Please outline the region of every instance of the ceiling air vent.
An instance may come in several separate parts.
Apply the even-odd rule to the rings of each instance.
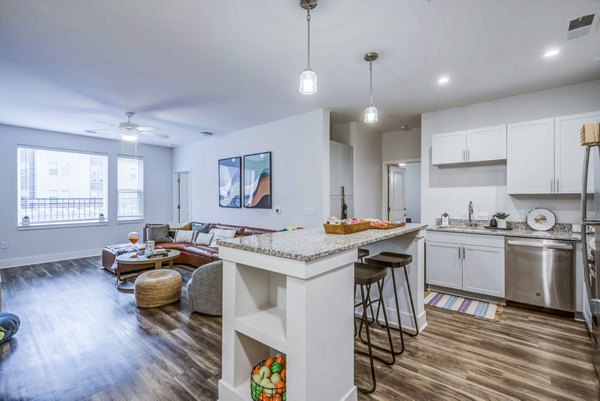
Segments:
[[[577,39],[591,35],[596,31],[596,28],[600,19],[600,11],[597,12],[577,17],[567,19],[565,22],[565,28],[563,38],[564,41],[567,41]]]

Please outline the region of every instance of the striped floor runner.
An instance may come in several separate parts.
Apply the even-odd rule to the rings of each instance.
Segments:
[[[499,321],[502,310],[502,306],[495,303],[446,294],[435,291],[431,291],[426,295],[424,303],[428,305],[441,308],[461,313],[472,315],[477,317]]]

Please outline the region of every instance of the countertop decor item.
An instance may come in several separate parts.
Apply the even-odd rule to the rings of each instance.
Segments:
[[[553,228],[556,223],[556,218],[553,212],[547,209],[541,208],[536,208],[529,211],[527,215],[526,221],[529,227],[534,230],[541,231],[547,231]]]
[[[447,213],[443,213],[441,217],[441,225],[444,226],[448,226],[450,225],[449,220],[449,214]]]
[[[501,229],[505,229],[507,228],[507,224],[506,220],[510,215],[504,212],[498,212],[492,216],[496,219],[497,223],[497,228]]]
[[[344,235],[358,232],[368,230],[371,226],[371,222],[367,221],[362,221],[358,219],[343,220],[333,219],[329,219],[323,226],[326,233],[331,234],[339,234]]]

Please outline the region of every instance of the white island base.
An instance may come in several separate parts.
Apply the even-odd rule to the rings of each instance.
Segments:
[[[305,230],[270,234],[220,241],[220,257],[224,260],[223,289],[222,376],[219,382],[219,401],[251,401],[250,378],[252,367],[263,360],[278,353],[286,354],[287,360],[286,399],[291,401],[340,400],[357,401],[357,389],[354,383],[354,282],[353,264],[357,258],[357,247],[364,246],[379,251],[405,252],[413,255],[413,264],[409,275],[420,326],[426,325],[423,307],[423,247],[424,225],[410,225],[405,228],[386,231],[376,230],[343,236],[325,234],[320,230]],[[412,317],[407,299],[401,301],[403,325],[410,327]],[[389,312],[395,317],[395,305],[391,299],[385,304]],[[404,274],[397,275],[399,288],[403,291]],[[390,278],[385,287],[392,285]]]

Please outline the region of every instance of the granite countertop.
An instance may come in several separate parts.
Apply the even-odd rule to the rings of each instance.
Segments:
[[[231,248],[283,258],[307,262],[387,239],[418,231],[428,227],[424,224],[409,223],[404,227],[386,230],[371,229],[353,234],[342,235],[325,233],[323,228],[317,228],[257,235],[227,239],[218,240],[217,244],[221,247]]]
[[[451,219],[450,226],[444,226],[438,225],[427,229],[427,231],[444,232],[484,235],[491,235],[513,237],[533,238],[540,239],[550,239],[574,241],[581,241],[581,235],[577,233],[573,233],[570,229],[570,225],[563,224],[561,225],[557,224],[555,228],[549,231],[536,231],[529,228],[523,223],[517,222],[512,222],[513,230],[508,230],[490,229],[484,228],[485,224],[479,221],[475,222],[475,227],[467,227],[466,222],[461,220],[453,221]]]

